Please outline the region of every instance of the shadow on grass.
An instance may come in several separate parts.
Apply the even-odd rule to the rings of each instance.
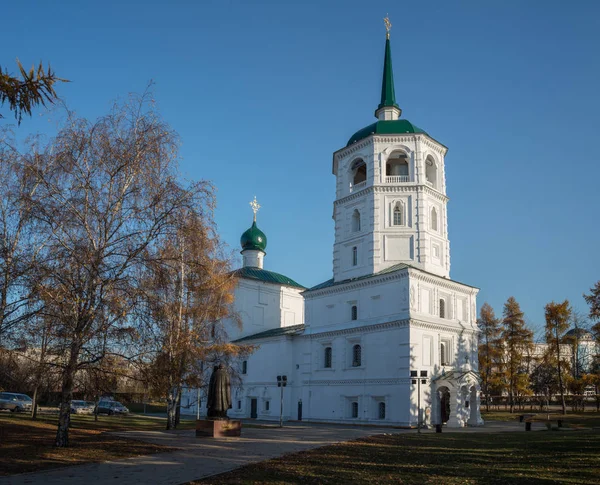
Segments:
[[[403,483],[409,484],[436,483],[451,484],[460,483],[525,484],[554,483],[597,484],[600,470],[600,434],[593,432],[541,432],[528,433],[474,434],[413,435],[409,434],[377,436],[290,455],[249,466],[196,483],[228,484],[233,483]]]

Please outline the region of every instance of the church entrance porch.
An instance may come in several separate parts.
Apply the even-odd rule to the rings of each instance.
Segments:
[[[480,388],[478,375],[471,371],[452,371],[433,380],[434,392],[434,398],[433,403],[435,424],[445,424],[450,427],[480,426],[484,424],[480,411]]]

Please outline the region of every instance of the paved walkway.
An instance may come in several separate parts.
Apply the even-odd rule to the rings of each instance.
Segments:
[[[122,460],[62,468],[44,472],[32,473],[0,478],[0,485],[14,484],[47,485],[94,485],[114,483],[120,485],[151,484],[178,485],[193,480],[228,471],[251,463],[258,462],[290,453],[371,435],[386,433],[417,433],[411,430],[335,425],[295,424],[281,428],[274,427],[262,428],[243,428],[242,438],[197,439],[192,430],[170,432],[156,431],[134,431],[115,433],[120,436],[178,448],[179,451],[130,458]],[[524,424],[495,422],[482,428],[464,428],[452,431],[461,432],[496,432],[524,430]],[[431,434],[434,430],[422,430]],[[445,427],[444,432],[451,431]]]

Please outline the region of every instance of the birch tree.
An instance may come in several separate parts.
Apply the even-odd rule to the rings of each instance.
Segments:
[[[233,309],[233,292],[236,282],[227,259],[220,253],[220,245],[212,220],[213,193],[205,193],[203,210],[185,211],[177,215],[177,230],[164,239],[153,255],[149,258],[143,290],[144,305],[140,320],[144,322],[146,341],[152,356],[147,370],[153,389],[160,389],[159,395],[167,400],[167,430],[177,426],[177,409],[183,387],[201,387],[204,383],[204,366],[218,359],[225,359],[243,352],[247,349],[228,343],[224,321],[238,322]]]
[[[55,444],[59,447],[69,446],[70,402],[72,398],[76,372],[101,360],[109,349],[124,347],[126,342],[137,337],[130,320],[132,297],[136,292],[135,269],[143,264],[147,248],[169,230],[173,214],[180,208],[193,205],[195,200],[177,181],[176,171],[178,140],[175,134],[143,99],[133,99],[129,103],[115,106],[111,113],[95,122],[91,122],[71,116],[55,138],[44,147],[30,156],[29,170],[38,186],[35,193],[30,194],[29,203],[39,231],[45,236],[49,257],[44,261],[43,276],[37,284],[36,291],[43,303],[46,315],[53,320],[59,340],[56,348],[61,356],[62,376],[59,421]]]

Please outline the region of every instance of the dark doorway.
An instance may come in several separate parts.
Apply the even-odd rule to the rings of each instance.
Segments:
[[[450,396],[449,392],[446,387],[441,389],[440,394],[440,400],[441,422],[444,424],[449,420],[450,416]]]
[[[299,401],[298,404],[298,421],[301,421],[302,419],[302,401]]]
[[[252,398],[251,401],[251,416],[249,416],[253,419],[256,419],[257,417],[257,400],[256,398]]]

